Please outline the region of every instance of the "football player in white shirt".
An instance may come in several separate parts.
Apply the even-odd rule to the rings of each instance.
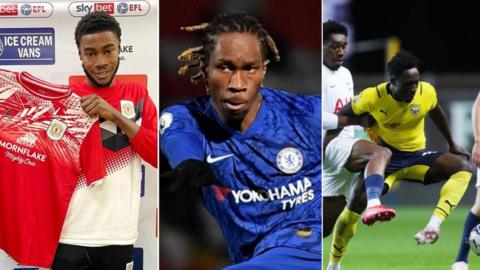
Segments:
[[[348,243],[355,233],[357,221],[365,207],[364,193],[367,197],[367,208],[362,217],[362,222],[368,225],[372,225],[377,221],[386,221],[392,219],[395,215],[395,211],[381,205],[380,198],[384,188],[384,170],[392,155],[390,150],[362,139],[356,138],[354,132],[356,127],[350,126],[341,129],[345,126],[355,124],[369,125],[369,116],[365,116],[360,119],[354,119],[336,115],[344,105],[348,103],[354,95],[353,90],[353,81],[349,70],[342,66],[347,46],[347,28],[339,22],[329,20],[323,24],[323,54],[322,77],[322,109],[324,134],[323,139],[324,154],[323,173],[323,237],[328,236],[331,232],[334,223],[335,226],[328,269],[340,269],[340,261]],[[365,181],[361,181],[362,175],[358,172],[362,173]]]

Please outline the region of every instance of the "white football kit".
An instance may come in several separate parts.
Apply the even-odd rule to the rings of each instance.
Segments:
[[[355,126],[344,127],[337,137],[330,141],[325,150],[323,169],[323,177],[322,186],[323,196],[326,197],[344,195],[347,199],[352,190],[358,174],[352,173],[345,169],[344,166],[351,152],[353,145],[360,139],[355,137],[355,129],[361,127]],[[323,115],[336,113],[354,97],[353,87],[353,80],[350,71],[342,66],[337,70],[332,70],[324,65],[322,65],[322,113]],[[322,139],[326,132],[324,123],[324,127]]]

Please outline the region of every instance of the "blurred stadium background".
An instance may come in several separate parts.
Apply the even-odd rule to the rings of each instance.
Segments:
[[[176,71],[181,65],[176,56],[185,49],[199,44],[199,33],[183,33],[179,27],[194,25],[209,21],[219,12],[245,12],[257,17],[276,42],[282,59],[279,63],[275,62],[270,63],[264,86],[307,94],[321,94],[321,1],[317,0],[292,1],[288,0],[177,0],[161,0],[160,5],[160,97],[161,109],[174,103],[185,101],[205,93],[204,85],[192,85],[189,80],[190,76],[179,76]],[[226,248],[219,228],[206,211],[198,198],[176,194],[170,194],[161,189],[160,203],[160,270],[205,270],[218,269],[229,264]],[[162,171],[169,169],[167,163],[162,157],[160,165]]]
[[[352,72],[356,93],[369,86],[373,86],[385,80],[385,63],[400,47],[409,50],[418,56],[423,63],[421,71],[422,79],[432,83],[436,88],[440,104],[445,110],[449,119],[454,140],[470,152],[473,144],[473,136],[471,126],[471,106],[480,88],[480,52],[477,48],[480,40],[480,30],[477,26],[478,12],[466,1],[398,0],[384,1],[323,0],[323,20],[335,19],[346,24],[349,29],[349,50],[345,65]],[[346,255],[342,269],[449,269],[456,255],[465,217],[474,200],[475,194],[475,179],[472,180],[466,194],[452,216],[444,224],[439,241],[432,247],[417,247],[412,237],[418,231],[426,225],[436,203],[441,184],[426,186],[402,182],[384,199],[385,203],[397,209],[398,216],[394,222],[386,224],[379,224],[370,229],[360,224],[357,236],[352,240],[351,249]],[[446,151],[446,142],[431,120],[427,120],[426,128],[427,140],[427,148]],[[480,259],[472,253],[470,257],[471,262],[470,269],[480,269]],[[328,261],[329,245],[332,237],[328,237],[324,244],[324,259]]]

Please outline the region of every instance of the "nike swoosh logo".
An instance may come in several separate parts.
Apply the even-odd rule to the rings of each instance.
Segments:
[[[207,163],[214,163],[230,157],[233,156],[234,156],[234,154],[230,154],[216,157],[213,157],[209,154],[207,157]]]

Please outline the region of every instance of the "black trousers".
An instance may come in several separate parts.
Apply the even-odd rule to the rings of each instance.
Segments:
[[[89,247],[64,244],[59,243],[51,270],[133,270],[133,245],[119,246]]]

